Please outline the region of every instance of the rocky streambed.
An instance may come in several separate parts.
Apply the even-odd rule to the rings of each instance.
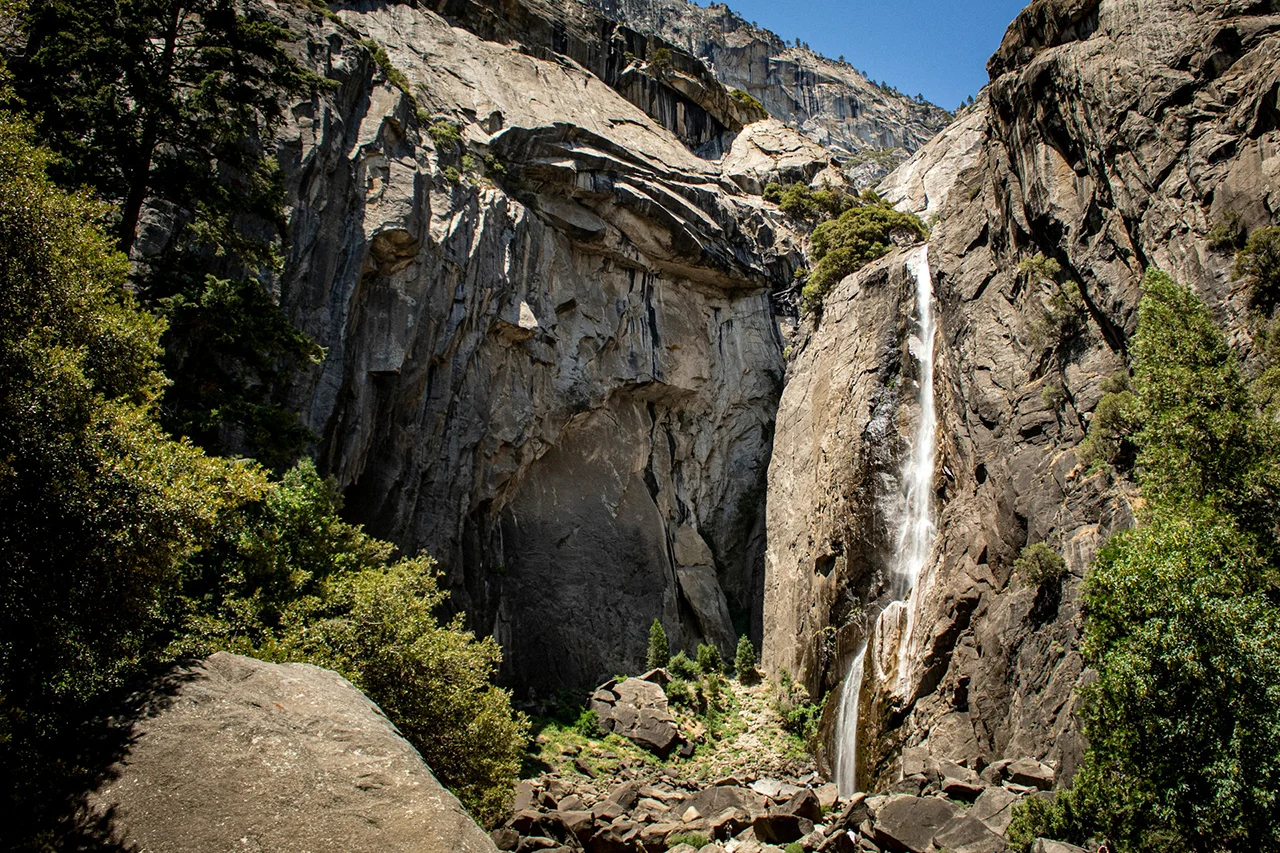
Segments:
[[[786,733],[776,704],[777,686],[722,680],[722,713],[702,714],[671,704],[664,689],[671,677],[661,669],[642,676],[609,681],[595,691],[589,705],[596,730],[548,725],[538,734],[532,763],[538,770],[520,783],[511,817],[490,835],[500,850],[605,853],[651,853],[700,849],[709,853],[758,853],[812,851],[847,853],[889,851],[981,853],[1004,850],[1015,803],[1054,788],[1056,769],[1029,758],[998,761],[984,766],[936,759],[923,750],[907,750],[900,778],[882,793],[855,792],[845,796],[821,775],[796,738]],[[1047,853],[1067,853],[1075,848],[1037,845]]]

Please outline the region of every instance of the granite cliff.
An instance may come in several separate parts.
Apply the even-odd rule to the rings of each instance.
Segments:
[[[754,96],[771,114],[841,156],[853,174],[864,180],[883,175],[888,166],[918,149],[946,126],[952,116],[943,109],[873,82],[846,61],[829,59],[802,45],[789,44],[774,33],[750,23],[723,4],[713,3],[705,8],[683,0],[592,0],[594,6],[635,30],[660,37],[704,61],[720,82]]]
[[[884,595],[902,461],[918,416],[915,286],[904,247],[848,278],[827,297],[821,316],[795,321],[793,273],[808,263],[805,230],[759,196],[764,183],[842,179],[831,156],[864,145],[918,147],[934,130],[937,113],[870,97],[856,112],[774,84],[779,73],[804,78],[807,59],[717,7],[449,0],[434,7],[376,2],[338,4],[327,17],[281,1],[261,7],[302,34],[297,50],[337,87],[295,107],[280,149],[290,201],[291,238],[281,303],[328,354],[291,392],[357,519],[409,550],[425,548],[439,559],[457,607],[507,649],[505,678],[527,697],[638,669],[650,621],[660,618],[678,649],[709,641],[728,651],[737,633],[762,637],[765,667],[792,673],[826,703],[828,764],[842,682]],[[1106,378],[1124,368],[1144,268],[1159,265],[1204,295],[1247,356],[1250,344],[1228,254],[1209,248],[1208,231],[1232,214],[1247,228],[1273,221],[1280,18],[1271,2],[1036,0],[1007,31],[980,99],[882,183],[883,195],[934,224],[928,244],[939,336],[933,353],[938,417],[933,506],[938,538],[913,592],[902,679],[863,682],[859,779],[871,785],[925,760],[1041,759],[1067,776],[1082,750],[1072,703],[1084,673],[1078,650],[1080,581],[1093,554],[1110,533],[1132,523],[1134,495],[1127,481],[1079,464],[1077,451]],[[1056,286],[1018,268],[1042,255],[1079,286],[1081,330],[1058,340],[1043,331]],[[1012,577],[1014,558],[1039,541],[1066,556],[1068,576],[1037,586]],[[775,114],[768,119],[725,89],[743,87]]]
[[[1245,230],[1272,223],[1276,214],[1280,17],[1268,2],[1037,0],[1018,17],[989,65],[991,80],[976,108],[919,152],[880,187],[890,200],[935,219],[929,245],[940,331],[934,352],[939,420],[933,481],[937,543],[908,605],[914,614],[905,675],[863,681],[857,774],[865,785],[893,779],[922,754],[980,763],[1031,755],[1069,775],[1082,752],[1072,690],[1088,677],[1078,653],[1080,582],[1093,555],[1111,532],[1132,524],[1135,495],[1128,481],[1080,463],[1077,451],[1109,375],[1124,370],[1145,268],[1159,266],[1206,299],[1245,357],[1250,351],[1243,296],[1231,278],[1232,251],[1212,248],[1209,231],[1236,216]],[[909,349],[917,311],[914,288],[900,252],[845,280],[827,300],[823,316],[788,367],[770,466],[764,660],[768,668],[796,671],[816,694],[840,689],[854,653],[866,639],[882,596],[905,436],[919,415],[913,391],[920,367]],[[1022,263],[1039,255],[1056,262],[1079,290],[1080,331],[1056,337],[1047,323],[1058,290]],[[1066,558],[1067,576],[1036,585],[1012,577],[1013,562],[1026,545],[1044,541]],[[834,702],[828,702],[826,725],[834,730]]]
[[[829,153],[775,121],[742,109],[696,59],[623,29],[581,4],[446,2],[439,10],[377,2],[347,4],[326,16],[283,2],[262,7],[305,37],[296,49],[337,87],[295,107],[279,146],[290,203],[291,242],[280,294],[289,315],[327,350],[324,362],[292,390],[294,404],[319,438],[320,464],[345,487],[350,514],[409,551],[425,548],[441,562],[456,609],[466,611],[473,627],[502,641],[509,683],[542,690],[596,682],[643,659],[649,622],[660,617],[678,648],[711,641],[729,655],[738,633],[761,631],[764,478],[785,362],[772,294],[787,289],[804,258],[801,238],[758,190],[766,181],[807,179],[826,167]],[[381,66],[369,44],[386,52]]]

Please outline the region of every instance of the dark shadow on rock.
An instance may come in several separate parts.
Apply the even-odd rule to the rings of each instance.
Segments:
[[[170,705],[179,687],[199,676],[186,665],[178,665],[106,696],[79,720],[64,720],[57,738],[29,746],[32,757],[26,763],[33,770],[24,778],[15,778],[20,771],[7,767],[11,787],[10,801],[18,806],[0,831],[0,842],[7,851],[54,850],[76,853],[131,853],[138,848],[126,843],[117,828],[114,810],[97,811],[89,807],[90,794],[115,779],[115,766],[128,755],[136,739],[134,733],[136,723],[158,714]]]

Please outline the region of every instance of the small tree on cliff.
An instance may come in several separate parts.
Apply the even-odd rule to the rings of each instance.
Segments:
[[[650,629],[647,656],[647,668],[652,669],[666,667],[670,659],[670,653],[668,639],[664,628],[659,620],[655,618]]]

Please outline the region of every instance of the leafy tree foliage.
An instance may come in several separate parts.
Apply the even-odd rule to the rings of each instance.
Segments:
[[[456,621],[442,626],[432,615],[444,598],[427,557],[392,562],[393,547],[340,520],[338,492],[305,461],[275,483],[256,465],[209,457],[189,442],[172,440],[157,424],[156,402],[165,381],[156,361],[164,322],[140,310],[123,286],[129,265],[97,224],[105,212],[101,203],[57,189],[44,172],[53,157],[30,143],[30,129],[12,114],[0,113],[0,368],[6,380],[0,384],[0,755],[5,773],[6,837],[36,838],[33,828],[53,818],[79,774],[73,728],[105,693],[176,655],[224,648],[282,660],[304,660],[339,669],[373,697],[421,751],[441,779],[481,818],[492,818],[511,791],[528,726],[522,717],[511,713],[508,695],[489,684],[501,652],[491,638],[479,642]]]
[[[0,113],[0,374],[0,607],[0,746],[14,815],[44,806],[47,754],[65,732],[66,722],[84,711],[93,699],[133,675],[156,656],[153,615],[166,590],[175,583],[182,564],[214,527],[221,512],[259,490],[261,482],[254,474],[230,463],[209,459],[189,443],[171,441],[155,423],[155,405],[164,381],[155,364],[163,322],[139,310],[123,288],[128,265],[96,225],[104,209],[88,197],[60,192],[44,174],[52,156],[31,145],[29,128],[12,114]]]
[[[220,647],[267,659],[308,662],[339,671],[374,699],[421,753],[434,772],[479,819],[496,821],[515,785],[529,722],[511,711],[509,694],[491,684],[502,654],[492,637],[479,641],[464,629],[460,618],[444,626],[432,615],[447,597],[438,587],[433,563],[425,557],[393,561],[393,546],[340,519],[341,499],[334,483],[320,478],[309,460],[304,460],[269,489],[260,501],[244,504],[226,516],[212,540],[191,560],[174,607],[173,654],[203,654]]]
[[[1263,227],[1252,232],[1236,257],[1235,276],[1245,282],[1250,288],[1250,305],[1269,316],[1280,302],[1280,227]]]
[[[289,621],[278,645],[283,659],[307,661],[339,671],[373,698],[421,753],[441,781],[453,791],[478,820],[494,826],[508,806],[528,735],[528,720],[511,711],[509,694],[490,683],[502,657],[494,638],[479,640],[464,630],[461,616],[442,626],[432,614],[446,596],[438,588],[432,561],[423,557],[382,568],[370,568],[341,575],[307,618]]]
[[[1086,439],[1080,444],[1079,452],[1080,460],[1087,465],[1110,464],[1126,472],[1132,469],[1136,459],[1136,447],[1133,442],[1138,428],[1138,401],[1130,389],[1128,373],[1122,371],[1103,381],[1101,388],[1104,394],[1095,408]]]
[[[1154,504],[1181,504],[1203,502],[1237,518],[1242,526],[1273,539],[1280,471],[1277,466],[1275,425],[1259,418],[1238,363],[1204,303],[1188,289],[1175,284],[1167,274],[1152,271],[1144,281],[1144,297],[1140,306],[1138,334],[1133,345],[1135,394],[1139,401],[1138,462],[1144,496]]]
[[[164,363],[174,381],[163,402],[164,426],[216,451],[245,447],[279,468],[295,457],[308,437],[292,415],[270,401],[270,391],[277,374],[317,356],[318,350],[284,318],[264,286],[278,271],[283,222],[281,184],[269,143],[281,116],[281,97],[319,83],[284,53],[288,33],[264,19],[250,17],[231,0],[31,0],[24,19],[27,44],[13,66],[18,94],[36,118],[37,139],[60,155],[50,170],[66,186],[86,186],[115,207],[112,226],[119,246],[136,261],[134,285],[144,303],[168,317]],[[144,229],[147,210],[157,226]]]
[[[1100,553],[1086,581],[1084,657],[1099,676],[1085,691],[1084,724],[1091,746],[1069,792],[1021,807],[1009,835],[1024,851],[1038,834],[1081,843],[1091,837],[1110,836],[1119,852],[1148,850],[1233,851],[1280,850],[1280,613],[1276,565],[1276,495],[1277,425],[1258,413],[1238,364],[1203,303],[1162,273],[1151,272],[1145,280],[1135,341],[1132,409],[1139,481],[1148,504],[1137,529],[1117,536]]]
[[[867,201],[842,213],[836,218],[819,225],[812,234],[812,256],[817,265],[802,291],[803,301],[811,311],[819,308],[825,295],[842,279],[890,251],[896,243],[920,240],[926,236],[926,229],[917,216],[898,211],[877,199]]]
[[[1024,548],[1014,564],[1015,571],[1020,579],[1028,585],[1037,586],[1047,581],[1058,579],[1067,574],[1068,568],[1064,558],[1044,542],[1038,542]]]
[[[696,653],[696,657],[698,668],[705,675],[710,676],[722,674],[724,667],[723,661],[719,648],[711,644],[699,644]]]
[[[784,186],[778,183],[768,183],[761,194],[765,200],[775,202],[785,214],[801,221],[820,221],[836,217],[874,195],[873,193],[862,199],[843,190],[826,185],[816,191],[803,181]]]
[[[674,677],[686,680],[692,680],[698,677],[699,671],[695,662],[689,658],[685,652],[681,651],[670,658],[667,668],[671,675]]]

